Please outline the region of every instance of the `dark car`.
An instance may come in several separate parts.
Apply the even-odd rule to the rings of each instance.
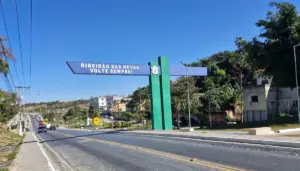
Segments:
[[[47,130],[46,126],[39,126],[37,132],[38,133],[43,133],[41,132],[47,133]]]
[[[49,129],[50,130],[56,130],[56,126],[52,125],[51,125]]]

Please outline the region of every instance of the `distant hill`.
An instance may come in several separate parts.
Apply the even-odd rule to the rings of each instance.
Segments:
[[[46,113],[53,112],[57,114],[65,114],[69,109],[74,107],[77,106],[84,109],[88,109],[90,104],[90,100],[88,99],[81,99],[83,100],[65,101],[56,101],[48,102],[32,103],[28,103],[24,105],[26,111],[31,112],[37,112]]]

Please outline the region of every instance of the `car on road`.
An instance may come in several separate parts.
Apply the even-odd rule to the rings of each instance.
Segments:
[[[44,126],[39,126],[37,132],[38,134],[43,132],[46,133],[47,133],[47,129],[46,126],[42,125]]]
[[[49,129],[50,130],[56,130],[56,126],[52,125],[51,125]]]

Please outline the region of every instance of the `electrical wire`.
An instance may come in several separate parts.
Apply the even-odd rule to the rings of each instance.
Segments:
[[[9,91],[13,92],[12,86],[7,76],[3,75],[9,88]]]
[[[22,72],[23,76],[24,86],[26,86],[25,78],[24,67],[23,57],[22,48],[21,37],[20,30],[19,19],[18,8],[17,1],[15,0],[16,17],[17,19],[18,33],[19,43],[20,53],[22,68]]]
[[[29,86],[31,86],[31,82],[32,68],[32,44],[33,28],[33,3],[32,3],[33,1],[31,0],[30,5],[30,67],[29,65],[30,69],[29,82]],[[29,91],[30,93],[30,88]]]
[[[10,50],[12,50],[12,49],[9,37],[7,25],[5,16],[2,3],[2,0],[0,0],[0,4],[2,15],[2,16],[4,23],[6,34],[7,39],[8,37],[8,42]],[[17,67],[16,68],[16,63],[14,59],[13,63],[14,65],[14,69],[17,79],[17,80],[19,83],[20,85],[20,81],[18,73],[16,69]],[[15,85],[10,72],[9,72],[13,85]],[[7,60],[5,57],[6,61],[7,63]]]

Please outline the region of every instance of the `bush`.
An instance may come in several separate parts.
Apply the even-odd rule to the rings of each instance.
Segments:
[[[128,122],[123,122],[123,126],[121,127],[128,128],[126,127],[131,127],[132,125],[132,123]]]
[[[122,123],[120,122],[116,122],[114,125],[115,128],[122,128]]]
[[[149,121],[145,124],[142,124],[142,123],[134,125],[135,126],[130,127],[130,130],[148,130],[152,129],[152,123],[153,122]]]
[[[112,127],[112,123],[103,123],[102,128],[104,129],[108,129]]]

